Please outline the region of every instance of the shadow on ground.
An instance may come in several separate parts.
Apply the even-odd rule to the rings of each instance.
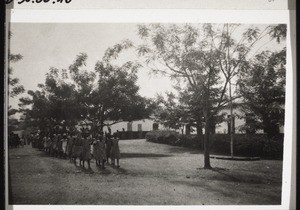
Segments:
[[[149,153],[121,153],[121,157],[122,159],[125,158],[156,158],[167,157],[171,157],[172,155],[159,154]]]
[[[190,148],[181,147],[177,146],[175,146],[173,147],[168,148],[168,152],[173,153],[182,153],[197,154],[203,154],[202,150],[201,152],[200,149]]]
[[[18,155],[9,155],[9,159],[17,159],[29,157],[32,155],[25,155],[22,154]]]
[[[265,184],[266,182],[266,180],[262,179],[259,175],[253,174],[243,174],[243,172],[235,170],[234,171],[224,168],[213,168],[209,170],[211,170],[212,174],[205,179],[216,181],[222,181],[239,183],[254,184]],[[198,170],[207,170],[209,169],[198,168]]]

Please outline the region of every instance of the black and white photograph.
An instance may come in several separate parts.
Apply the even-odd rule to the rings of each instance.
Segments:
[[[187,22],[92,22],[88,23],[48,22],[11,22],[8,28],[8,62],[7,117],[8,187],[9,205],[157,205],[162,206],[175,205],[257,205],[278,206],[282,205],[284,163],[286,139],[287,75],[288,27],[287,23],[242,23],[237,18],[236,22]]]

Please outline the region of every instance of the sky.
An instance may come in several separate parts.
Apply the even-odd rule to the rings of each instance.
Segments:
[[[11,28],[12,36],[10,44],[11,54],[21,54],[23,59],[10,65],[13,69],[13,77],[20,78],[20,84],[24,85],[26,90],[37,90],[37,83],[44,83],[45,79],[45,75],[48,71],[50,67],[55,67],[59,69],[67,69],[79,53],[87,53],[88,57],[86,69],[93,70],[97,61],[102,59],[106,49],[125,39],[129,39],[133,41],[138,41],[136,24],[95,24],[91,23],[87,24],[61,23],[12,23]],[[171,88],[171,81],[167,78],[156,76],[150,76],[148,69],[141,69],[138,73],[138,84],[140,88],[139,92],[142,96],[149,97],[155,97],[156,93],[163,93]],[[9,101],[10,105],[16,108],[18,103],[18,98],[28,95],[25,93]]]
[[[45,79],[45,75],[51,66],[60,69],[68,69],[69,65],[73,62],[79,53],[87,53],[88,57],[86,69],[93,70],[97,61],[102,59],[106,49],[125,39],[129,39],[136,43],[140,40],[137,34],[137,23],[121,23],[12,23],[10,30],[13,33],[10,41],[10,49],[12,54],[21,54],[23,59],[10,65],[14,69],[13,76],[19,78],[21,83],[25,88],[26,92],[13,99],[9,98],[9,103],[12,107],[17,108],[18,100],[20,97],[25,96],[28,90],[37,90],[37,83],[44,83]],[[156,76],[149,76],[149,69],[141,68],[138,73],[138,79],[137,83],[140,88],[139,92],[142,96],[149,97],[155,97],[156,94],[162,94],[166,91],[172,90],[171,82],[169,78]],[[129,52],[123,58],[123,62],[132,59],[136,59],[134,55]],[[271,43],[269,47],[274,48]]]

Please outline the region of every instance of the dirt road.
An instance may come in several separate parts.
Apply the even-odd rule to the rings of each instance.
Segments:
[[[211,159],[211,165],[216,169],[210,170],[201,169],[203,165],[203,155],[195,150],[172,146],[152,143],[141,140],[122,140],[120,146],[122,159],[120,161],[121,168],[117,169],[110,166],[103,170],[97,168],[93,160],[91,164],[93,170],[89,171],[78,167],[66,160],[47,156],[44,152],[27,147],[9,150],[9,157],[11,177],[12,200],[14,204],[58,204],[125,205],[206,205],[215,204],[232,205],[255,204],[276,205],[281,203],[281,187],[282,161],[261,160],[257,161],[235,161]]]

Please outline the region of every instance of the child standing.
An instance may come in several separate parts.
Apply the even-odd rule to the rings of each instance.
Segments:
[[[115,137],[110,141],[112,141],[112,145],[111,152],[110,156],[112,161],[112,165],[115,165],[115,158],[117,161],[117,165],[118,169],[120,167],[119,163],[120,155],[119,143],[119,139],[116,137]]]
[[[92,139],[90,135],[89,137],[87,133],[83,138],[82,151],[80,159],[80,164],[82,160],[83,164],[83,168],[84,166],[85,161],[87,161],[88,165],[88,169],[92,169],[90,167],[91,153],[91,149]]]
[[[101,137],[97,139],[94,143],[94,157],[96,161],[96,165],[99,166],[101,166],[102,169],[105,169],[104,164],[106,158],[105,151],[105,144]]]
[[[58,157],[60,157],[60,159],[63,155],[62,144],[62,136],[63,135],[59,134],[57,136],[58,140],[57,138],[57,147]]]
[[[76,159],[81,157],[83,150],[83,141],[81,136],[79,135],[77,135],[73,140],[72,155],[75,167],[76,165]]]
[[[106,160],[107,164],[109,164],[109,160],[111,152],[112,145],[112,141],[109,134],[107,133],[106,132],[105,139],[105,146]]]
[[[70,163],[72,160],[72,150],[74,142],[73,143],[75,136],[75,134],[71,135],[68,136],[67,147],[67,156],[69,157]]]
[[[63,158],[66,158],[67,154],[67,142],[68,144],[67,134],[63,134],[62,143],[62,149],[63,153],[62,151],[63,155],[62,153]]]

